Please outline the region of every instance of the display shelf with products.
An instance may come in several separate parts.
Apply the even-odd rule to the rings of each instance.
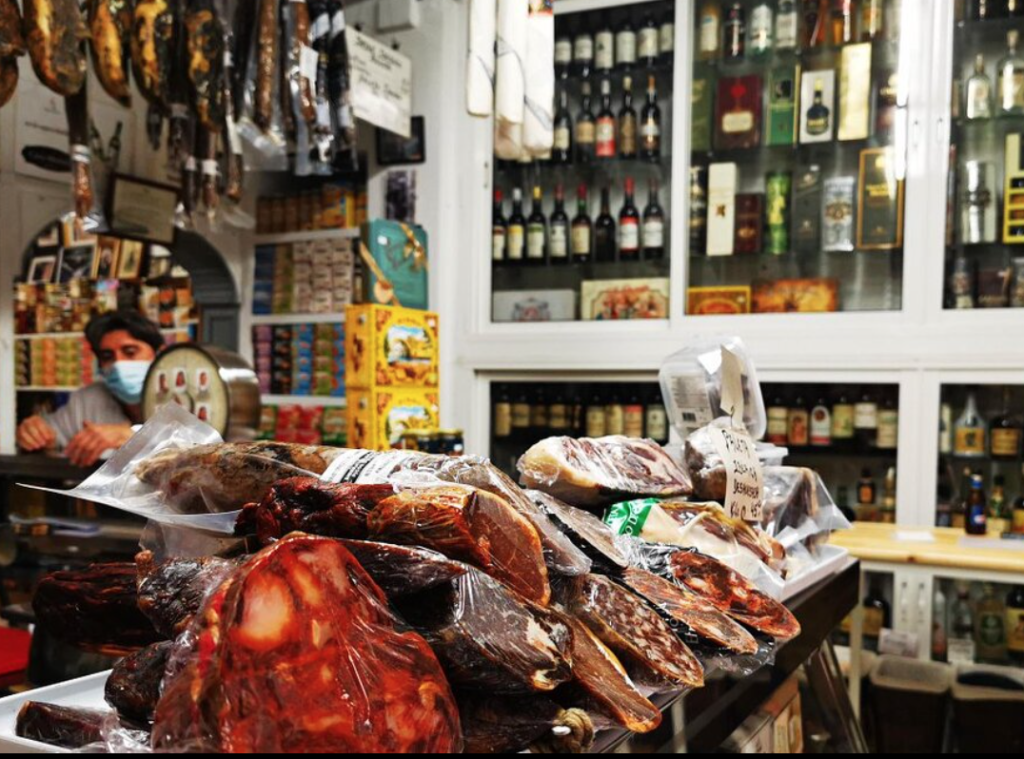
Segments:
[[[257,246],[264,245],[292,244],[296,243],[309,242],[359,239],[361,232],[359,228],[343,229],[313,230],[276,234],[261,234],[254,237],[253,241]]]
[[[939,578],[935,583],[933,605],[933,628],[931,640],[931,660],[962,666],[991,665],[1019,669],[1024,668],[1024,587],[1017,584],[985,582]]]

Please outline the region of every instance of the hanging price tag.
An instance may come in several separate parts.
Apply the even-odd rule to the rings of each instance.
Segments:
[[[725,505],[725,510],[731,517],[758,524],[762,520],[764,483],[763,467],[757,456],[754,441],[743,427],[728,429],[711,425],[709,431],[714,445],[726,468],[727,478],[727,491]]]
[[[744,428],[745,406],[745,398],[743,388],[743,377],[745,373],[745,368],[741,359],[731,351],[723,347],[721,351],[722,357],[722,385],[721,410],[732,418],[733,427]]]

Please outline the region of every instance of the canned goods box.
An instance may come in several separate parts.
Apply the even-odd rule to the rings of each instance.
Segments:
[[[349,307],[346,313],[346,382],[350,388],[368,389],[375,388],[413,388],[436,389],[439,385],[439,317],[434,313],[390,306],[361,305]]]
[[[429,389],[400,389],[378,388],[374,389],[349,390],[348,426],[348,444],[351,448],[373,450],[388,450],[399,444],[406,432],[436,430],[440,424],[439,392]]]

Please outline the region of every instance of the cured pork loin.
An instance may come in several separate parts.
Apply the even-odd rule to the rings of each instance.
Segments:
[[[595,633],[598,638],[621,657],[634,681],[641,686],[660,691],[670,691],[688,687],[699,688],[704,686],[703,667],[690,650],[661,616],[640,598],[605,577],[591,575],[575,583],[575,587],[567,601],[569,610]]]
[[[394,495],[394,488],[388,485],[372,485],[328,484],[318,478],[291,478],[276,483],[261,502],[247,505],[239,517],[236,532],[239,536],[255,535],[263,546],[292,532],[300,531],[320,536],[359,539],[368,537],[367,519],[371,511],[382,501]]]
[[[156,712],[152,747],[158,751],[198,751],[220,753],[459,753],[462,745],[458,708],[436,657],[419,634],[399,632],[382,591],[338,540],[293,534],[252,557],[215,592],[189,632],[182,667],[169,674]]]
[[[550,588],[540,538],[534,526],[504,500],[487,492],[463,486],[444,486],[403,491],[381,502],[368,518],[369,535],[373,540],[425,547],[477,567],[514,590],[528,600],[546,607],[550,600]]]
[[[670,581],[645,571],[636,569],[627,569],[621,578],[629,588],[655,606],[666,616],[684,625],[695,634],[717,646],[738,654],[755,655],[759,649],[758,643],[751,634],[721,611]]]
[[[86,53],[83,44],[89,33],[77,0],[24,0],[24,32],[25,40],[35,72],[41,83],[59,95],[67,97],[77,94],[85,84],[87,69]]]
[[[421,593],[442,585],[446,585],[469,572],[471,567],[451,560],[441,554],[421,548],[351,540],[341,541],[390,599],[397,599]]]
[[[395,602],[401,616],[425,637],[441,660],[451,682],[457,687],[495,694],[513,695],[548,692],[571,679],[571,631],[561,616],[522,599],[486,574],[470,568],[467,573],[447,585]]]
[[[102,728],[105,722],[112,715],[94,710],[74,709],[36,702],[27,702],[19,712],[16,722],[15,732],[18,737],[63,749],[76,750],[103,741]]]
[[[165,640],[172,640],[186,630],[207,599],[238,567],[238,562],[212,557],[196,559],[174,559],[157,564],[151,552],[142,552],[136,558],[138,593],[138,607]]]
[[[693,552],[680,551],[673,554],[668,558],[668,571],[677,583],[714,607],[744,625],[784,642],[792,640],[800,635],[801,629],[799,622],[786,607],[763,593],[743,577],[720,562]]]
[[[164,642],[149,647],[121,660],[114,668],[105,686],[105,699],[118,713],[122,718],[143,724],[151,723],[160,697],[160,689],[174,643]]]
[[[569,506],[555,498],[539,491],[527,491],[528,497],[545,511],[550,517],[600,568],[612,571],[620,570],[630,566],[631,560],[628,539],[618,536],[600,519],[591,513]]]
[[[163,639],[139,608],[136,584],[136,565],[129,563],[96,565],[80,571],[56,572],[40,581],[32,602],[39,626],[63,641],[87,650],[113,655],[124,655],[158,642]]]
[[[523,484],[528,488],[540,490],[574,506],[596,509],[636,497],[672,497],[691,495],[692,487],[689,475],[672,460],[662,447],[652,441],[617,437],[580,440],[557,436],[538,443],[523,456],[518,465]]]

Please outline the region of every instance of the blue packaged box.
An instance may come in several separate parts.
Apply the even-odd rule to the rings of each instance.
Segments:
[[[360,247],[360,256],[364,272],[363,281],[363,303],[399,306],[412,309],[425,310],[429,308],[428,251],[427,233],[421,227],[387,220],[376,219],[363,225]]]

